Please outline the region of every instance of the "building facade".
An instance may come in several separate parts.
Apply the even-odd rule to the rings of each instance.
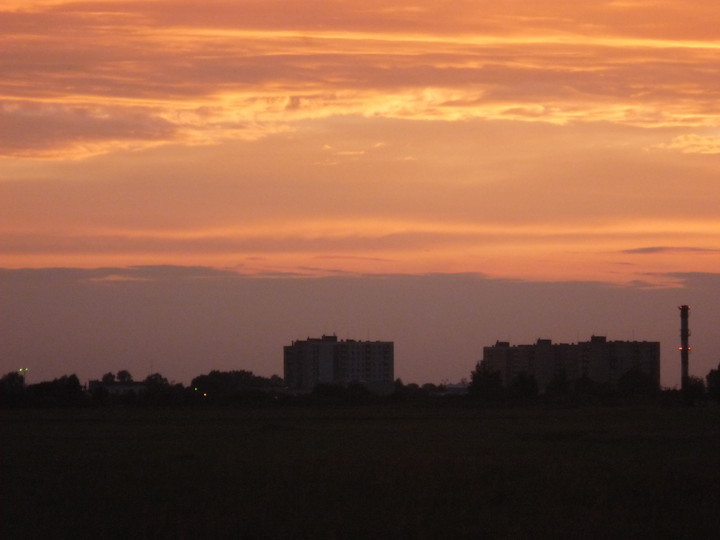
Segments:
[[[375,393],[392,392],[394,379],[394,342],[339,340],[335,335],[322,337],[293,341],[291,345],[284,347],[284,380],[289,389],[303,391],[312,391],[317,384],[324,383],[347,385],[359,382]]]
[[[492,346],[484,347],[482,364],[491,371],[499,373],[504,386],[510,386],[515,378],[521,373],[533,376],[537,383],[539,392],[543,393],[551,382],[561,377],[569,383],[584,379],[601,384],[616,386],[621,377],[633,371],[649,378],[658,389],[660,382],[660,342],[609,341],[603,336],[592,336],[590,341],[580,342],[576,344],[554,343],[547,339],[539,339],[535,344],[511,346],[508,342],[497,342]]]

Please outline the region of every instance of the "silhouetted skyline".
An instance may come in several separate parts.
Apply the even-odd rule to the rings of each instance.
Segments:
[[[686,275],[685,288],[620,287],[596,283],[536,283],[486,279],[477,275],[451,275],[313,278],[249,278],[208,268],[155,267],[151,268],[88,270],[57,269],[0,271],[0,370],[4,373],[28,366],[30,383],[75,373],[84,381],[127,368],[138,380],[156,371],[169,379],[187,384],[193,377],[210,370],[248,370],[261,376],[282,375],[283,346],[300,337],[327,334],[395,342],[395,376],[406,382],[456,382],[466,377],[482,356],[482,348],[499,340],[530,344],[541,337],[560,342],[576,342],[596,333],[620,340],[661,341],[661,385],[680,386],[678,305],[690,304],[693,311],[693,346],[689,374],[704,377],[720,360],[720,336],[717,331],[720,309],[715,295],[720,279],[717,275]]]

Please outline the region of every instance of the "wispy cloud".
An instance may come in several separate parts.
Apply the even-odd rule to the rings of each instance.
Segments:
[[[632,1],[568,2],[564,0],[497,2],[486,0],[433,1],[217,0],[7,0],[0,8],[3,54],[0,61],[0,250],[7,265],[113,267],[161,264],[210,265],[266,275],[339,271],[355,273],[483,272],[493,276],[627,280],[685,269],[692,253],[693,270],[709,271],[714,263],[712,246],[720,245],[717,190],[720,115],[718,7],[715,1],[645,3]],[[680,249],[671,246],[710,246],[709,251]]]
[[[670,142],[657,144],[652,148],[659,149],[676,150],[683,153],[694,154],[720,154],[720,137],[716,136],[705,136],[694,134],[688,134],[675,137]]]
[[[294,2],[241,2],[211,1],[200,8],[193,2],[24,2],[22,8],[12,3],[0,9],[5,53],[0,62],[4,125],[11,125],[13,136],[0,141],[0,154],[7,156],[82,156],[160,143],[207,144],[230,138],[255,138],[285,130],[294,122],[348,115],[424,120],[502,119],[556,123],[599,121],[641,126],[716,126],[719,113],[707,107],[718,100],[716,64],[709,61],[720,47],[704,18],[713,7],[695,2],[692,10],[668,1],[651,13],[631,3],[599,2],[568,7],[567,3],[514,2],[512,12],[491,2],[462,2],[449,9],[429,3],[303,2],[302,9],[292,9]],[[690,141],[681,137],[669,145],[688,151],[716,151],[713,141]]]
[[[702,253],[715,254],[720,253],[720,249],[693,247],[662,246],[653,246],[651,247],[645,247],[622,250],[621,253],[628,254],[639,254],[678,253],[695,253],[704,254]]]

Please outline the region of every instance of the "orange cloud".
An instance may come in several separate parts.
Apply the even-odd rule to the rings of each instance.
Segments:
[[[9,265],[145,263],[239,265],[247,271],[388,272],[473,271],[497,275],[588,276],[615,281],[635,279],[656,267],[668,271],[711,268],[720,242],[716,155],[720,118],[717,55],[720,45],[716,3],[642,2],[495,2],[378,2],[182,0],[92,1],[8,1],[0,7],[0,32],[4,53],[0,61],[0,160],[0,251]],[[638,254],[649,246],[677,246],[680,250]]]
[[[605,121],[652,127],[672,125],[716,126],[718,111],[707,107],[719,97],[712,95],[717,74],[712,59],[719,45],[712,35],[707,39],[650,31],[670,25],[663,15],[642,13],[635,4],[611,2],[572,6],[515,2],[512,14],[492,3],[463,3],[458,12],[429,3],[369,4],[311,2],[296,10],[286,2],[213,2],[200,8],[193,2],[106,2],[82,4],[54,2],[11,4],[0,12],[7,54],[1,66],[5,77],[0,89],[13,100],[5,104],[5,115],[21,135],[0,148],[5,155],[85,155],[159,142],[211,143],[229,137],[254,138],[290,128],[292,122],[352,114],[374,117],[455,121],[474,117],[564,123],[575,121]],[[50,126],[63,108],[71,108],[79,118],[59,116],[70,132],[64,145],[59,138],[33,137],[38,128],[22,112],[43,103]],[[141,126],[136,134],[122,128],[114,140],[106,135],[113,131],[82,120],[100,110],[113,123],[130,117]],[[666,4],[660,6],[659,13],[687,19]],[[145,135],[142,126],[164,124],[165,129]],[[632,15],[643,15],[644,27],[637,27]],[[704,26],[699,15],[692,27]],[[698,15],[702,10],[682,10]]]
[[[716,154],[720,153],[720,136],[704,136],[692,134],[678,136],[674,138],[668,143],[662,143],[655,146],[656,149],[663,149],[676,150],[685,153],[710,154]]]

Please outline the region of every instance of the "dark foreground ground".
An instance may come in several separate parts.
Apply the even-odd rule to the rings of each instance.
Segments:
[[[0,538],[305,538],[310,539],[383,538],[720,538],[720,407],[668,408],[657,407],[499,410],[462,407],[373,407],[355,408],[243,408],[20,410],[2,412],[0,508],[2,515]]]

